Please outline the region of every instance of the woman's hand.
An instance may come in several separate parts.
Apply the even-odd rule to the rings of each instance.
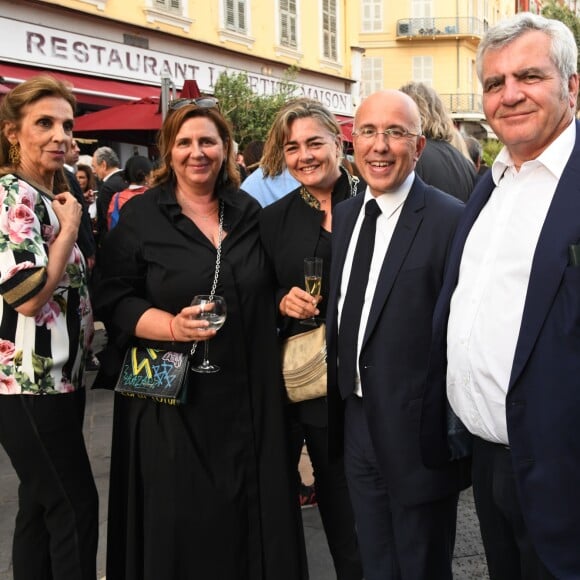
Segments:
[[[212,338],[216,335],[217,331],[208,328],[209,324],[207,320],[201,320],[196,318],[202,310],[202,306],[197,305],[185,307],[176,315],[170,320],[169,329],[171,336],[171,340],[183,342],[200,341],[204,341]]]
[[[306,319],[320,314],[317,304],[322,300],[322,296],[314,297],[304,290],[298,287],[294,287],[280,300],[279,310],[282,315],[298,319]]]
[[[61,233],[73,233],[76,237],[81,220],[82,212],[82,206],[70,192],[64,192],[56,195],[52,203],[52,207],[59,221]]]

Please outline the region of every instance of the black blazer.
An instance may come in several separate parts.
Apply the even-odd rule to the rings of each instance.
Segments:
[[[557,187],[539,237],[533,260],[520,330],[506,398],[506,416],[512,459],[519,499],[533,545],[546,567],[559,579],[576,579],[580,577],[580,439],[578,426],[580,414],[580,269],[570,255],[571,247],[580,245],[580,122],[576,121],[576,142]],[[447,461],[451,442],[445,430],[446,408],[446,372],[447,324],[451,298],[457,283],[464,245],[473,225],[495,189],[490,170],[479,182],[461,219],[450,253],[443,288],[435,310],[432,356],[422,418],[422,434],[425,453],[435,461]]]
[[[123,171],[120,169],[114,173],[105,181],[101,182],[96,202],[97,206],[97,226],[99,239],[97,243],[101,244],[104,234],[108,231],[107,218],[107,213],[110,202],[114,194],[127,188],[129,184],[125,179]]]
[[[391,494],[405,505],[415,505],[443,498],[469,486],[469,465],[465,462],[453,462],[439,469],[430,469],[424,466],[420,452],[419,427],[421,406],[428,366],[433,309],[442,283],[447,251],[464,204],[426,184],[417,176],[404,204],[384,261],[369,316],[359,362],[365,410],[378,462]],[[355,223],[364,200],[363,195],[338,205],[333,217],[333,239],[330,290],[327,319],[329,435],[332,456],[342,452],[344,409],[337,382],[337,306],[345,257]]]
[[[440,140],[427,139],[425,147],[416,165],[416,173],[424,182],[437,188],[461,200],[466,202],[475,186],[477,176],[474,165],[468,160],[452,145],[446,141]]]
[[[259,218],[261,240],[275,273],[276,285],[276,305],[293,286],[304,287],[304,274],[303,261],[305,257],[312,256],[320,257],[324,260],[325,271],[329,271],[331,254],[323,255],[318,251],[321,224],[324,216],[323,212],[311,207],[302,199],[299,187],[279,200],[262,209]],[[301,413],[301,420],[323,427],[327,424],[327,413],[325,397],[295,404],[291,406]],[[341,175],[332,192],[332,201],[333,213],[337,204],[365,190],[366,184],[360,180],[351,187],[351,179],[345,170],[341,170]],[[296,319],[279,316],[280,336],[284,338],[310,330]],[[321,317],[325,318],[329,283],[328,276],[323,276],[322,296],[323,300],[320,304]]]

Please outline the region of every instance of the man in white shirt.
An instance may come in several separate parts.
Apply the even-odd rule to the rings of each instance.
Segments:
[[[457,228],[442,293],[435,312],[432,361],[423,411],[423,447],[428,458],[456,454],[452,438],[444,441],[444,383],[451,408],[473,436],[473,488],[491,580],[580,579],[580,218],[580,146],[574,117],[578,87],[576,41],[568,28],[560,22],[524,13],[490,28],[480,45],[477,58],[477,72],[483,87],[483,103],[487,121],[505,146],[475,190]],[[438,363],[447,356],[447,366]]]
[[[419,442],[419,416],[428,362],[432,314],[443,277],[446,253],[464,204],[425,183],[415,175],[414,168],[424,146],[419,112],[414,101],[402,92],[389,89],[367,97],[356,112],[354,136],[355,163],[368,186],[365,193],[338,204],[333,210],[332,257],[327,315],[329,437],[332,456],[344,452],[346,475],[355,517],[365,580],[405,579],[414,580],[452,579],[451,564],[455,535],[458,491],[468,485],[468,471],[460,460],[437,470],[426,469],[421,460]]]

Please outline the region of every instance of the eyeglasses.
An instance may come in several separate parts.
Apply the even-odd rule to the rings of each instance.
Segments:
[[[194,98],[182,98],[171,101],[168,106],[168,111],[174,111],[188,105],[195,105],[201,108],[211,108],[215,107],[219,109],[219,102],[217,98],[209,96]]]
[[[378,135],[383,135],[396,141],[409,137],[417,137],[421,136],[421,133],[413,133],[409,131],[397,128],[390,128],[383,131],[379,131],[371,127],[364,127],[359,130],[352,131],[352,135],[366,139],[374,139]]]

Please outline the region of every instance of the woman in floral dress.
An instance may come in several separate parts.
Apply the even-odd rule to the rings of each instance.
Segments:
[[[5,96],[0,107],[0,367],[0,442],[6,451],[19,478],[19,505],[13,543],[13,571],[15,580],[76,580],[95,579],[98,529],[98,498],[82,434],[85,397],[83,385],[83,361],[93,333],[92,312],[87,290],[86,265],[76,242],[82,207],[69,192],[63,169],[65,153],[72,143],[75,100],[67,85],[49,76],[39,76],[17,86]]]

